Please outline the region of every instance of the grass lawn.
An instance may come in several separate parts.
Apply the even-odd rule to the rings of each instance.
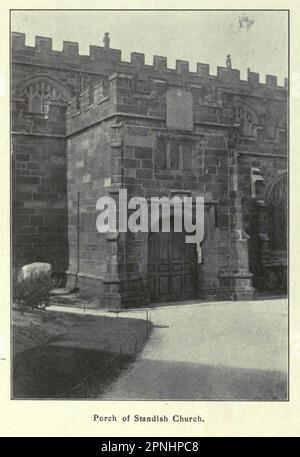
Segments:
[[[136,356],[142,349],[148,337],[147,322],[141,319],[82,315],[41,310],[34,310],[23,313],[19,311],[13,311],[13,398],[58,398],[98,398],[104,389],[114,380],[135,360]]]

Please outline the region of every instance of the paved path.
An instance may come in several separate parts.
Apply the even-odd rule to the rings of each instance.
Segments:
[[[283,299],[246,302],[224,302],[149,309],[149,315],[154,325],[150,338],[139,358],[114,384],[107,388],[101,398],[110,399],[195,399],[228,400],[232,399],[247,400],[269,400],[286,399],[287,347],[287,301]],[[121,313],[126,317],[145,317],[145,310]]]

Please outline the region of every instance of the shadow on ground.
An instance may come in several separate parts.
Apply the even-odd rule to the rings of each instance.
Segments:
[[[101,394],[103,387],[114,380],[127,368],[129,363],[134,361],[134,357],[129,355],[119,355],[109,352],[60,346],[43,345],[45,346],[39,346],[17,354],[14,358],[14,383],[13,394],[14,398],[90,398]]]
[[[13,319],[13,347],[14,351],[13,362],[13,399],[90,398],[99,397],[105,386],[110,385],[135,359],[137,355],[143,348],[150,332],[149,324],[141,319],[130,319],[114,317],[77,315],[36,310],[22,314],[15,311]]]
[[[114,390],[105,392],[102,398],[113,400],[116,399],[178,400],[287,400],[287,374],[277,371],[244,368],[225,366],[216,366],[205,364],[161,361],[144,359],[137,362],[134,370],[128,372],[127,376],[114,386]]]

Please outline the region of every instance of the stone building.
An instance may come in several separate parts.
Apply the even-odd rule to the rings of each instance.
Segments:
[[[64,42],[62,51],[53,51],[50,38],[36,37],[35,47],[25,46],[25,34],[12,33],[12,128],[13,264],[19,266],[34,261],[51,262],[55,276],[65,278],[69,287],[79,287],[81,292],[99,297],[99,306],[118,307],[139,306],[145,303],[195,299],[232,299],[251,298],[255,291],[267,293],[286,289],[287,263],[287,118],[288,85],[278,86],[276,76],[267,75],[265,82],[260,81],[259,75],[249,70],[247,80],[241,80],[239,71],[229,66],[217,68],[217,75],[211,75],[207,64],[198,63],[195,72],[190,71],[188,61],[176,60],[176,69],[168,69],[166,57],[154,56],[152,65],[145,64],[143,53],[132,52],[130,62],[121,61],[121,51],[110,48],[106,40],[104,47],[90,46],[90,55],[80,55],[78,43]],[[118,201],[119,189],[127,188],[128,197],[201,196],[205,197],[205,235],[201,248],[202,256],[197,255],[197,245],[184,243],[185,233],[99,233],[96,229],[97,210],[96,203],[100,196],[109,195]]]

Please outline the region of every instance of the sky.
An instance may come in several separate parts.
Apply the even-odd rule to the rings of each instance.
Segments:
[[[211,74],[216,74],[216,66],[225,66],[226,55],[231,54],[233,68],[240,69],[242,79],[246,79],[247,68],[259,73],[261,82],[265,82],[265,74],[277,75],[280,86],[288,73],[288,18],[287,11],[143,11],[30,11],[23,10],[11,12],[11,31],[26,33],[26,45],[34,45],[35,35],[52,37],[54,50],[61,50],[63,40],[79,42],[79,53],[89,55],[89,45],[103,45],[102,41],[104,32],[110,32],[110,47],[122,50],[122,60],[126,61],[130,60],[130,52],[144,52],[146,64],[152,64],[153,55],[167,56],[169,68],[175,68],[175,59],[190,61],[190,71],[196,71],[196,62],[209,63]]]

